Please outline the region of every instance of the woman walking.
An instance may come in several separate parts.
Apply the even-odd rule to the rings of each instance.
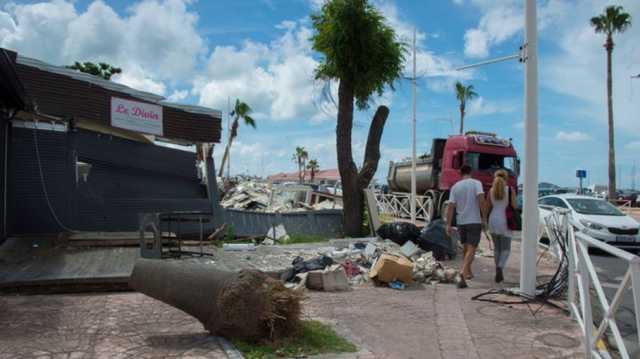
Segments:
[[[516,209],[517,202],[516,193],[514,189],[508,187],[507,183],[508,173],[504,170],[499,170],[494,173],[494,178],[492,186],[489,193],[489,200],[486,201],[488,208],[484,213],[490,213],[488,222],[488,226],[492,239],[494,247],[494,258],[496,267],[495,282],[499,283],[503,281],[503,269],[505,268],[511,249],[511,232],[508,227],[506,212],[506,208],[510,205]],[[485,224],[487,222],[485,217]]]

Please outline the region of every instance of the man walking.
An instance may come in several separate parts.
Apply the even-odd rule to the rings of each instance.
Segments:
[[[476,250],[481,238],[483,211],[485,207],[484,202],[484,194],[481,182],[470,177],[472,169],[469,165],[463,165],[460,170],[462,177],[451,189],[447,214],[447,234],[451,237],[453,229],[452,225],[454,213],[457,213],[456,219],[457,223],[457,227],[463,247],[463,262],[461,271],[463,279],[468,280],[473,278],[473,274],[471,270],[471,266],[475,256]]]

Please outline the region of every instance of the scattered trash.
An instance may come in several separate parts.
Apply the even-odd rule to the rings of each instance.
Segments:
[[[406,289],[405,288],[405,284],[402,282],[398,281],[394,281],[390,283],[389,282],[388,286],[393,289],[402,290]]]
[[[292,263],[293,267],[286,270],[282,273],[280,278],[284,281],[287,282],[291,281],[295,276],[296,274],[314,271],[317,270],[322,270],[334,263],[333,258],[326,256],[317,257],[313,259],[305,261],[302,257],[299,256],[294,259]]]
[[[420,235],[420,231],[417,226],[411,223],[401,222],[396,222],[392,223],[386,223],[378,228],[377,233],[380,237],[384,239],[388,239],[399,245],[404,245],[408,241],[415,242]]]
[[[223,250],[226,251],[254,251],[256,250],[256,246],[254,244],[250,243],[224,243],[223,246]]]
[[[269,238],[264,238],[266,239],[262,240],[261,245],[275,245],[275,241],[273,239]]]
[[[221,206],[225,208],[241,209],[255,211],[280,213],[281,212],[290,212],[342,208],[340,204],[335,202],[333,198],[323,198],[323,200],[316,203],[310,203],[313,190],[309,185],[272,185],[268,183],[248,180],[238,184],[230,183],[224,187],[224,195],[221,201]],[[277,238],[270,238],[277,240]]]
[[[283,224],[278,224],[280,225],[275,226],[268,230],[266,235],[266,239],[269,239],[273,241],[286,241],[289,237]],[[265,244],[264,241],[263,244]]]
[[[414,265],[412,261],[403,257],[393,256],[388,254],[384,254],[379,257],[369,273],[369,277],[381,283],[388,283],[399,280],[406,284],[410,284],[413,283],[413,269]]]
[[[403,255],[408,258],[412,257],[414,255],[418,252],[419,249],[417,245],[411,241],[407,241],[401,248],[400,250]]]
[[[364,255],[366,258],[370,258],[373,257],[377,250],[378,249],[376,245],[372,243],[368,243],[365,248],[364,251]]]
[[[455,239],[453,240],[446,235],[446,226],[444,220],[439,219],[430,222],[429,225],[422,230],[419,235],[418,244],[420,248],[426,251],[432,251],[435,259],[440,261],[448,259],[455,259],[456,255],[456,250]]]
[[[346,291],[350,290],[349,280],[348,282],[347,276],[343,267],[339,265],[333,265],[322,272],[323,291]]]
[[[346,291],[350,290],[350,284],[347,278],[347,276],[343,267],[339,265],[333,265],[322,271],[312,271],[307,273],[307,278],[306,285],[308,289],[333,292],[338,291]]]
[[[350,260],[346,260],[342,265],[348,278],[352,278],[361,274],[361,271],[359,267]]]

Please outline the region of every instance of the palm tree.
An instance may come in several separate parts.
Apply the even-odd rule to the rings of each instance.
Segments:
[[[344,235],[355,237],[363,234],[364,202],[364,192],[376,172],[380,156],[380,143],[384,127],[389,114],[389,108],[385,106],[378,106],[370,125],[363,162],[359,170],[353,158],[352,143],[352,136],[354,104],[360,110],[368,108],[370,99],[373,94],[381,95],[388,88],[393,89],[393,84],[402,74],[405,50],[404,45],[398,41],[395,31],[387,24],[383,15],[366,0],[329,0],[324,2],[320,12],[311,16],[315,32],[312,38],[313,48],[322,56],[315,71],[315,78],[327,81],[339,81],[338,94],[336,137],[336,151],[343,192]]]
[[[296,147],[296,151],[293,155],[292,160],[297,163],[298,167],[298,172],[299,182],[302,183],[304,182],[304,178],[306,175],[305,169],[306,165],[306,161],[308,158],[308,153],[305,149],[304,147]]]
[[[319,165],[316,159],[312,159],[308,161],[307,168],[310,172],[310,180],[313,184],[313,180],[314,182],[316,172],[319,170]]]
[[[455,89],[456,97],[459,101],[460,117],[460,134],[462,135],[464,132],[464,123],[465,109],[467,101],[477,97],[478,94],[474,91],[473,85],[464,86],[461,82],[457,81],[455,84]]]
[[[631,26],[631,17],[628,13],[624,12],[623,7],[614,5],[606,8],[603,14],[592,18],[590,21],[596,33],[603,33],[607,36],[604,44],[607,54],[607,91],[608,113],[609,159],[608,173],[609,177],[608,196],[610,201],[615,198],[616,188],[615,156],[614,137],[613,107],[612,100],[612,53],[614,48],[613,33],[621,33]]]
[[[225,166],[229,156],[230,148],[234,140],[237,136],[237,133],[239,125],[239,120],[242,119],[246,125],[248,125],[255,129],[256,125],[255,121],[250,115],[252,111],[251,107],[247,104],[243,102],[238,99],[236,99],[235,105],[233,111],[229,114],[234,117],[234,118],[222,161],[219,171],[218,176],[222,177]]]

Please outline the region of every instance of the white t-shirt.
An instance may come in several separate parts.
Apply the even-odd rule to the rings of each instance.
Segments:
[[[472,224],[481,224],[480,204],[478,200],[478,195],[484,193],[481,182],[472,178],[468,178],[459,181],[452,187],[449,201],[456,205],[457,219],[457,225]]]

